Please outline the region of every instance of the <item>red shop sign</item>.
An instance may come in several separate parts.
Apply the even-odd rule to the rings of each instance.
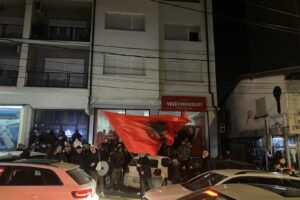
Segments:
[[[162,96],[162,105],[161,109],[164,111],[184,111],[201,112],[205,112],[207,109],[206,97],[202,97],[186,96]]]

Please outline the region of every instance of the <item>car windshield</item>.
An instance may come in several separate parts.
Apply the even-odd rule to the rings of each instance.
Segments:
[[[88,183],[92,181],[90,180],[92,180],[90,176],[83,171],[83,170],[78,167],[79,168],[72,169],[67,171],[67,173],[71,176],[74,181],[80,185],[86,184]]]
[[[200,175],[184,183],[182,183],[182,186],[189,190],[194,191],[207,187],[217,184],[217,183],[226,178],[227,178],[226,176],[216,173],[211,172],[207,172],[205,173]]]
[[[251,185],[267,190],[275,193],[284,197],[300,197],[300,192],[299,188],[293,187],[280,186],[274,185],[257,184],[251,184]]]

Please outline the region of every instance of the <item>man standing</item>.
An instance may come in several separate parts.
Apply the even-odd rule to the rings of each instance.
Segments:
[[[113,169],[111,177],[111,189],[113,189],[115,185],[116,187],[116,189],[120,190],[121,182],[122,169],[122,165],[124,161],[124,156],[122,152],[122,148],[117,149],[117,147],[115,147],[113,152],[110,155],[110,161]]]
[[[91,177],[96,181],[97,187],[98,188],[100,193],[103,198],[105,197],[104,192],[104,185],[103,176],[98,175],[96,168],[98,164],[101,160],[100,154],[99,150],[96,149],[96,146],[92,145],[91,144],[90,151],[87,156],[87,160],[89,169],[91,173]]]
[[[187,137],[183,140],[185,141],[182,141],[177,150],[178,158],[178,159],[180,162],[180,168],[183,170],[188,171],[189,169],[189,162],[191,150],[192,146]]]
[[[140,178],[141,190],[141,195],[145,194],[144,193],[152,188],[152,177],[151,170],[150,161],[146,153],[139,153],[139,158],[137,162],[137,169],[139,173]]]

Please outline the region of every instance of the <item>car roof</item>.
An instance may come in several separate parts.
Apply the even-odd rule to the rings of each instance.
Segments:
[[[279,173],[275,172],[270,172],[257,170],[253,170],[237,169],[224,169],[222,170],[213,170],[210,172],[216,173],[229,177],[241,175],[242,176],[246,175],[255,176],[262,176],[267,177],[265,176],[271,177],[284,178],[295,179],[299,180],[299,178],[291,176],[288,174]]]
[[[0,166],[7,165],[14,166],[18,166],[35,167],[53,169],[53,167],[55,168],[59,168],[65,171],[66,171],[80,167],[79,166],[74,164],[63,162],[59,162],[54,160],[42,159],[22,159],[24,160],[19,160],[15,162],[6,162],[0,163]]]
[[[286,198],[276,193],[271,191],[255,185],[245,184],[225,184],[223,185],[212,186],[211,189],[221,193],[232,198],[236,199],[251,200],[256,199],[260,199],[263,197],[264,199],[281,200]],[[299,199],[299,197],[296,197],[295,199]],[[294,198],[288,198],[290,199],[294,199]],[[277,187],[279,186],[275,186],[273,187]],[[269,186],[272,187],[274,186]],[[281,187],[284,188],[286,187]]]

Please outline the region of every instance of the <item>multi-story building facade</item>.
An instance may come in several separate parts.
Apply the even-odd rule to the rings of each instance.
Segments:
[[[7,71],[7,67],[14,64],[15,68],[9,68],[11,75],[7,76],[11,79],[10,83],[5,82],[0,89],[1,93],[0,102],[2,106],[21,106],[21,112],[18,142],[28,142],[30,132],[33,126],[40,128],[64,129],[71,132],[76,128],[86,135],[86,139],[92,143],[99,132],[111,132],[111,127],[103,117],[100,111],[105,110],[127,114],[146,115],[156,115],[167,114],[180,115],[182,111],[189,110],[192,123],[201,132],[199,140],[203,148],[210,148],[212,155],[216,156],[218,152],[217,121],[215,113],[217,104],[216,91],[213,26],[211,1],[201,1],[191,0],[183,1],[117,0],[86,0],[72,1],[44,0],[11,1],[7,0],[0,4],[0,22],[3,23],[1,44],[5,48],[1,50],[2,60],[1,71]],[[8,9],[19,10],[13,17]],[[13,57],[13,60],[7,60],[6,57]]]

